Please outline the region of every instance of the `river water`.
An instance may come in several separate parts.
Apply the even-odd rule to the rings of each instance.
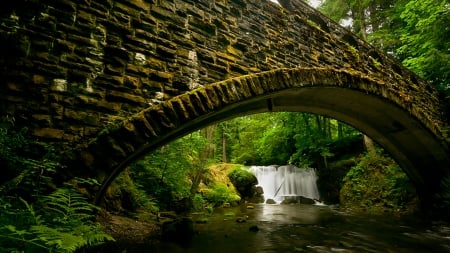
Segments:
[[[208,222],[204,224],[195,223],[197,220],[204,219],[205,215],[197,214],[193,215],[195,235],[190,243],[183,245],[165,242],[159,243],[129,252],[217,253],[302,252],[403,252],[408,253],[427,252],[450,252],[450,227],[443,223],[424,221],[417,217],[398,217],[389,214],[379,215],[368,215],[356,214],[327,206],[307,205],[300,204],[288,205],[277,205],[257,204],[252,210],[242,207],[222,208],[218,209],[208,218]],[[245,218],[245,222],[236,222],[241,220]]]

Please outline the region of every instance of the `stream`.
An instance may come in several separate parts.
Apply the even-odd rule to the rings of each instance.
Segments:
[[[357,213],[339,208],[334,206],[298,204],[255,204],[224,208],[216,208],[212,214],[198,213],[192,214],[194,229],[194,237],[183,244],[158,240],[146,245],[115,245],[103,252],[135,253],[140,252],[165,253],[261,253],[308,252],[383,252],[408,253],[431,252],[435,253],[444,252],[450,252],[450,225],[442,222],[434,222],[412,215],[399,217],[390,213],[375,215]],[[291,165],[283,166],[254,166],[250,169],[255,175],[264,191],[264,200],[271,199],[276,203],[280,203],[285,199],[294,196],[305,196],[312,199],[319,199],[316,183],[317,177],[314,169],[300,169]]]
[[[304,252],[403,252],[407,253],[428,252],[450,252],[450,226],[444,223],[424,221],[415,216],[399,217],[390,214],[378,215],[356,214],[328,206],[296,204],[290,205],[277,205],[257,204],[252,210],[243,207],[221,208],[216,210],[212,215],[208,216],[208,222],[204,224],[195,223],[197,220],[204,219],[205,215],[197,214],[193,215],[195,235],[192,241],[186,245],[164,242],[160,242],[153,245],[134,249],[129,249],[125,252],[198,253],[215,253]],[[245,218],[246,222],[239,222],[235,220]]]

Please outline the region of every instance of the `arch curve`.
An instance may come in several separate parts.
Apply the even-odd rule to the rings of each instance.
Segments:
[[[357,128],[375,140],[391,154],[414,183],[422,199],[433,194],[440,179],[449,172],[449,161],[448,148],[443,140],[436,137],[441,135],[436,123],[424,116],[426,108],[416,108],[410,98],[399,93],[388,84],[365,76],[358,72],[331,68],[295,68],[291,69],[278,69],[229,79],[201,87],[141,111],[119,124],[106,129],[85,149],[81,150],[79,161],[84,167],[93,171],[103,170],[104,180],[97,197],[98,201],[115,177],[132,162],[151,151],[186,134],[211,124],[246,114],[271,111],[292,111],[307,112],[325,115],[343,121]]]

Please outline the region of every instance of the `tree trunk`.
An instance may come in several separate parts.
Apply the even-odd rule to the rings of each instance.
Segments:
[[[343,127],[342,123],[338,121],[338,138],[342,138],[344,137],[343,134]]]
[[[222,128],[222,162],[225,163],[227,162],[226,147],[227,149],[226,143],[227,145],[226,139],[225,130],[226,129]]]
[[[376,152],[375,146],[373,140],[369,137],[366,135],[364,135],[363,138],[364,144],[368,153],[372,155],[374,155]]]

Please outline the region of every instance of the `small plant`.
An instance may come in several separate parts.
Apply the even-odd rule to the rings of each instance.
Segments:
[[[202,196],[203,195],[197,194],[195,194],[193,198],[192,205],[193,203],[193,210],[196,211],[203,211],[205,203],[205,201]]]
[[[224,216],[229,217],[234,217],[236,214],[234,212],[230,211],[229,212],[225,212],[224,215]]]
[[[350,52],[357,60],[358,61],[360,60],[360,56],[358,51],[355,47],[348,44],[348,48]]]
[[[368,57],[371,59],[372,63],[376,69],[381,70],[382,68],[382,64],[376,59],[372,57]]]
[[[211,204],[210,204],[206,206],[205,209],[208,214],[212,214],[214,210],[214,206]]]

